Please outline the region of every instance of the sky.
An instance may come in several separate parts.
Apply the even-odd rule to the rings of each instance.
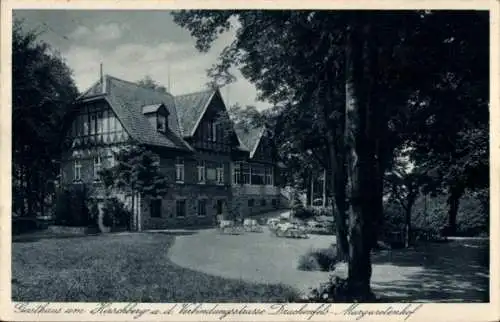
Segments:
[[[83,92],[99,79],[100,62],[102,63],[104,73],[129,81],[137,81],[147,75],[167,88],[170,80],[170,93],[177,95],[204,90],[209,80],[205,71],[214,64],[223,48],[232,42],[234,35],[234,30],[221,35],[208,53],[199,53],[195,47],[195,40],[188,31],[175,24],[169,11],[151,10],[134,11],[122,10],[16,10],[13,17],[23,19],[25,28],[42,31],[39,38],[61,54],[73,72],[73,77],[79,90]],[[245,79],[236,71],[237,82],[220,89],[227,106],[237,103],[243,106],[254,105],[260,110],[271,107],[269,103],[257,101],[257,92],[254,86]]]

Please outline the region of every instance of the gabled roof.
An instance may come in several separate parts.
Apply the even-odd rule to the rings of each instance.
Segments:
[[[240,141],[249,152],[250,150],[250,158],[253,157],[263,135],[265,129],[263,126],[257,127],[243,128],[235,126],[235,131]]]
[[[195,131],[209,104],[216,92],[216,90],[209,90],[177,96],[175,98],[175,104],[179,119],[179,130],[184,137],[193,136]]]
[[[122,124],[131,137],[141,143],[185,150],[193,150],[188,143],[183,140],[179,127],[179,123],[175,107],[174,97],[170,94],[142,87],[136,84],[107,75],[103,77],[106,83],[104,96]],[[142,113],[142,107],[146,105],[156,105],[163,104],[166,108],[170,115],[168,122],[169,130],[165,133],[160,133],[153,128],[147,119]],[[82,100],[101,94],[102,94],[102,86],[100,80],[77,99]]]

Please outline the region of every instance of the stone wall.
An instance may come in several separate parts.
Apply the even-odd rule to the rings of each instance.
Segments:
[[[215,226],[217,211],[217,200],[223,200],[227,207],[231,199],[231,191],[228,186],[208,185],[182,184],[172,186],[168,194],[162,199],[161,212],[161,217],[151,217],[150,207],[151,199],[147,198],[142,199],[141,207],[142,229],[167,229],[178,228],[201,227],[211,227]],[[185,200],[186,204],[186,216],[181,218],[176,217],[176,200]],[[206,216],[198,216],[198,200],[206,199]]]

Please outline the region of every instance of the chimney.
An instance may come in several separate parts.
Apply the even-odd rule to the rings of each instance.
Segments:
[[[171,93],[171,75],[170,60],[168,63],[168,80],[167,89],[168,93]]]
[[[106,93],[106,83],[105,78],[103,72],[103,65],[104,64],[100,63],[100,79],[101,87],[101,91],[103,94]]]

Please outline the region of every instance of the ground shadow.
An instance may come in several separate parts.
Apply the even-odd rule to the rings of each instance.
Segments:
[[[416,267],[415,273],[404,275],[404,278],[387,282],[373,282],[372,286],[377,290],[378,296],[391,302],[410,301],[431,301],[436,300],[448,302],[489,302],[489,245],[488,240],[455,240],[447,243],[421,243],[409,249],[376,252],[371,259],[374,265],[393,265],[399,267]]]

